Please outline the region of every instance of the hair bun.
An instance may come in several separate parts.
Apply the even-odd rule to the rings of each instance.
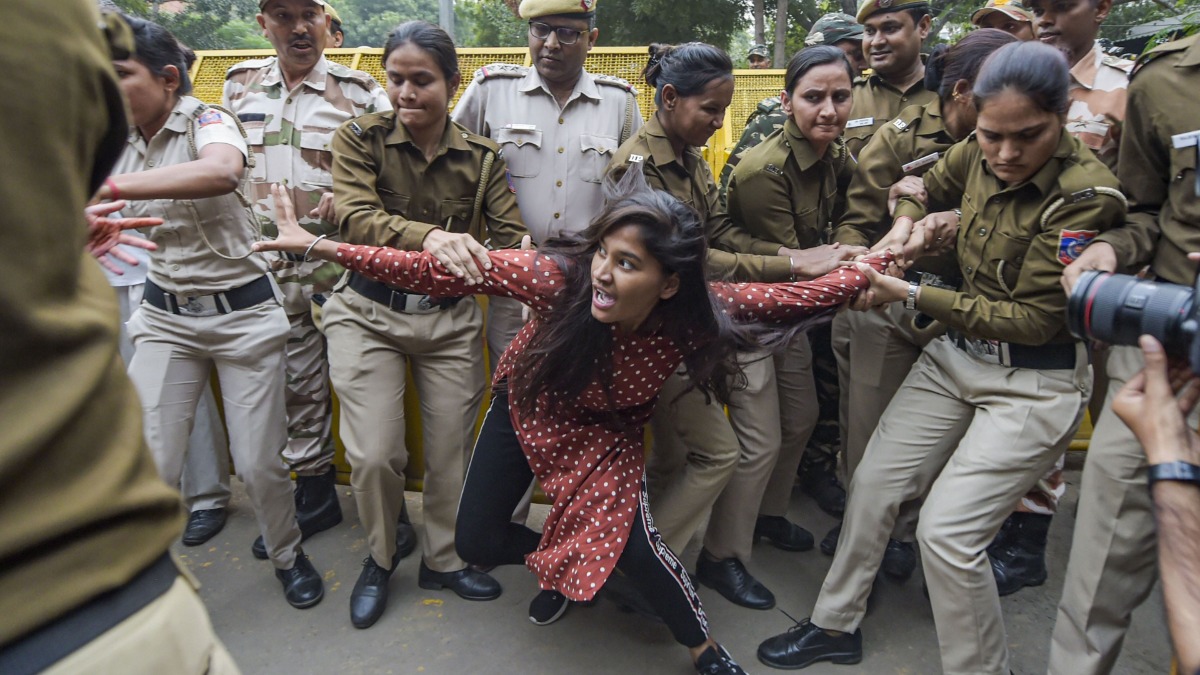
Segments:
[[[946,55],[949,50],[949,46],[943,43],[935,46],[927,59],[924,78],[924,87],[928,90],[934,92],[939,92],[945,69],[945,63]]]
[[[672,45],[661,43],[651,43],[648,49],[649,58],[646,66],[643,71],[643,77],[647,84],[653,88],[657,88],[657,83],[661,69],[661,60],[670,53],[675,47]]]

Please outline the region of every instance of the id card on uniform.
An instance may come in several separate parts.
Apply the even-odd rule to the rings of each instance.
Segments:
[[[851,129],[874,125],[874,117],[865,117],[848,121],[845,128]]]
[[[537,126],[533,124],[512,123],[505,126],[506,127],[503,128],[521,132],[528,131],[537,131]]]

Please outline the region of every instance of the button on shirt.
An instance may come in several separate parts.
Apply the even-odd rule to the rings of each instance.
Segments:
[[[452,111],[452,119],[469,130],[498,142],[516,187],[518,206],[533,241],[539,245],[552,237],[582,231],[603,206],[601,187],[607,166],[618,147],[627,116],[626,105],[632,105],[631,128],[625,131],[630,136],[643,124],[636,100],[620,87],[598,84],[592,74],[584,71],[565,105],[561,107],[534,67],[522,77],[478,73]]]
[[[207,295],[231,290],[261,277],[269,269],[265,257],[257,254],[238,260],[227,260],[214,253],[205,242],[205,237],[218,252],[235,257],[245,255],[257,239],[252,215],[233,192],[225,195],[192,200],[170,199],[131,201],[123,212],[127,217],[156,217],[164,219],[164,224],[147,229],[148,236],[159,248],[151,254],[148,276],[159,287],[171,293],[184,296]],[[233,119],[213,108],[201,109],[203,103],[194,97],[182,96],[164,125],[147,143],[136,128],[131,129],[127,146],[113,173],[118,175],[185,163],[194,160],[187,137],[189,125],[194,125],[194,137],[197,154],[210,144],[219,143],[233,146],[246,156],[247,146]]]

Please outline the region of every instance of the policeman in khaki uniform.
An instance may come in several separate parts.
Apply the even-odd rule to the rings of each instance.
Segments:
[[[1086,345],[1068,333],[1060,276],[1084,242],[1124,221],[1125,205],[1115,179],[1081,142],[1061,130],[1058,111],[1042,109],[1014,83],[1027,62],[1040,62],[1042,94],[1050,98],[1061,81],[1061,108],[1066,110],[1066,65],[1055,51],[1041,44],[1017,42],[993,53],[973,90],[985,92],[978,125],[1001,143],[1021,143],[1026,165],[993,168],[986,154],[1005,159],[1000,145],[984,146],[975,135],[951,147],[923,178],[931,206],[962,205],[955,247],[963,280],[958,290],[927,286],[870,273],[874,297],[890,302],[898,301],[950,327],[946,334],[928,343],[884,414],[853,477],[840,545],[808,624],[762,643],[758,656],[770,665],[791,666],[801,659],[856,663],[862,654],[862,623],[869,593],[901,503],[925,495],[917,535],[941,650],[942,669],[948,673],[1009,673],[1008,648],[994,578],[984,549],[1002,524],[1008,508],[1049,468],[1068,445],[1083,416],[1092,383]],[[1017,130],[987,116],[997,97],[1014,94],[1021,97],[1017,113],[1037,126],[1036,136],[1016,142]],[[927,210],[919,201],[906,196],[896,210],[896,223],[921,221]],[[1060,102],[1046,97],[1047,105],[1057,108]]]
[[[1146,489],[1147,465],[1145,455],[1130,430],[1110,410],[1113,395],[1143,366],[1141,352],[1137,347],[1112,347],[1108,362],[1109,388],[1085,461],[1071,552],[1050,649],[1049,672],[1055,675],[1108,673],[1113,670],[1134,609],[1148,597],[1157,578],[1155,520],[1150,495]],[[1154,277],[1173,283],[1191,286],[1197,267],[1185,255],[1200,250],[1200,114],[1193,99],[1200,88],[1200,34],[1156,47],[1140,60],[1128,87],[1129,105],[1121,137],[1118,175],[1131,206],[1126,226],[1098,236],[1075,263],[1080,268],[1133,273],[1148,263]],[[1194,415],[1188,422],[1194,428],[1198,421]]]
[[[644,124],[632,85],[619,78],[586,72],[582,64],[600,34],[595,27],[595,5],[583,12],[579,0],[526,0],[520,4],[520,15],[530,23],[529,46],[533,68],[503,63],[492,64],[479,69],[452,112],[452,119],[474,133],[491,138],[500,146],[512,176],[522,217],[536,246],[552,238],[581,232],[602,207],[602,181],[612,154]],[[493,368],[523,323],[521,305],[512,299],[489,298],[486,334]]]
[[[0,118],[5,175],[0,184],[3,224],[0,234],[6,257],[0,271],[0,413],[6,432],[0,435],[0,489],[4,522],[0,535],[0,672],[65,674],[102,671],[144,675],[178,671],[183,663],[197,672],[230,675],[240,672],[215,634],[191,578],[180,573],[167,549],[180,533],[183,517],[178,495],[160,480],[143,438],[141,409],[117,350],[117,302],[94,259],[82,250],[88,235],[82,209],[122,152],[127,131],[122,95],[92,0],[54,2],[18,0],[6,4],[7,16],[0,28],[0,60],[24,65],[0,82],[0,96],[13,103]],[[134,47],[128,29],[112,16],[107,29],[124,56]],[[54,53],[57,58],[28,58],[33,53]],[[62,108],[63,100],[87,103]]]
[[[324,308],[323,321],[329,344],[331,374],[341,407],[341,434],[352,469],[351,484],[370,551],[351,597],[350,616],[356,628],[367,628],[381,616],[386,604],[389,580],[398,558],[395,524],[403,506],[407,459],[405,406],[406,378],[410,370],[419,395],[424,459],[422,556],[418,584],[425,589],[450,588],[463,598],[488,601],[501,595],[501,587],[492,577],[469,568],[456,552],[454,538],[457,510],[485,385],[482,341],[483,311],[472,298],[436,298],[395,288],[349,272]],[[444,233],[468,235],[495,248],[516,248],[526,234],[506,163],[497,144],[452,122],[442,107],[442,129],[434,148],[423,148],[394,111],[372,113],[342,126],[334,136],[334,187],[341,232],[345,242],[418,251]],[[399,34],[435,40],[454,58],[452,41],[441,29],[421,21],[398,26],[388,44]],[[398,71],[403,84],[390,84],[387,91],[398,100],[413,88],[410,71]],[[392,78],[394,53],[422,49],[416,41],[406,41],[386,54],[384,66]],[[433,106],[450,104],[422,98],[422,115],[433,117]],[[451,97],[460,82],[457,72],[444,83]]]
[[[384,90],[367,74],[329,61],[322,55],[329,34],[323,0],[259,0],[259,21],[278,55],[239,63],[227,72],[222,104],[237,115],[245,127],[255,159],[249,196],[266,236],[275,236],[274,209],[269,187],[277,182],[287,187],[301,225],[317,234],[337,235],[332,212],[331,142],[335,130],[345,121],[370,112],[390,109]],[[314,305],[321,305],[342,271],[333,263],[291,261],[281,257],[273,261],[273,270],[282,292],[291,330],[286,347],[288,438],[284,459],[297,475],[295,498],[297,514],[304,537],[334,526],[343,517],[336,497],[326,343],[314,319]],[[262,541],[254,542],[255,556],[263,556]]]
[[[740,451],[739,440],[719,403],[706,403],[704,395],[696,390],[683,394],[689,382],[677,372],[665,384],[661,399],[674,403],[658,407],[652,420],[654,449],[647,458],[647,478],[652,497],[655,524],[672,550],[684,550],[735,469]],[[754,238],[733,224],[719,201],[713,176],[698,147],[685,147],[681,165],[657,116],[652,116],[638,132],[614,154],[610,168],[641,168],[651,187],[669,192],[698,211],[706,226],[710,247],[707,261],[710,275],[741,280],[782,281],[793,279],[792,260],[779,254],[781,245]],[[735,414],[770,416],[770,411],[750,410],[735,405]],[[777,418],[753,421],[746,427],[759,430],[777,422]],[[767,361],[762,359],[744,365],[748,370],[768,369]]]

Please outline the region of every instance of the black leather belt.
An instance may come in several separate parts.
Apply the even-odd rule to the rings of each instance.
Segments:
[[[408,292],[368,278],[362,275],[350,272],[347,285],[359,294],[392,310],[400,313],[419,314],[432,313],[453,307],[461,301],[462,297],[454,298],[436,299],[428,295]]]
[[[249,283],[226,292],[199,296],[187,296],[168,293],[159,287],[151,280],[147,279],[144,289],[143,298],[147,303],[161,310],[179,315],[194,316],[210,316],[227,314],[232,311],[244,310],[272,299],[274,294],[269,278],[265,275]]]
[[[169,554],[165,553],[123,586],[103,594],[0,650],[0,673],[7,675],[23,675],[41,672],[136,613],[169,590],[179,573]]]
[[[981,360],[1009,367],[1036,369],[1074,369],[1077,364],[1077,342],[1032,346],[1006,342],[970,338],[951,328],[947,333],[947,337],[960,349]]]

